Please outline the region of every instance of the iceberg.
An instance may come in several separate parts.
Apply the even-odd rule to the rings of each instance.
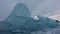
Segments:
[[[22,4],[23,3],[18,3],[18,5],[17,3],[15,7],[9,16],[4,20],[0,22],[0,31],[5,31],[3,32],[8,31],[14,32],[20,29],[21,26],[25,24],[26,19],[31,17],[30,11],[29,10],[26,5]]]
[[[58,25],[56,21],[56,20],[51,19],[46,17],[40,16],[36,16],[33,18],[32,18],[29,10],[26,5],[22,4],[23,3],[18,3],[18,5],[17,3],[15,7],[9,16],[4,20],[0,22],[0,33],[3,32],[5,34],[4,32],[12,34],[14,33],[25,34],[30,34],[30,32],[39,31],[37,30],[43,31],[47,29],[48,27],[48,29],[53,28],[54,28]],[[36,18],[36,19],[35,20],[35,18]]]

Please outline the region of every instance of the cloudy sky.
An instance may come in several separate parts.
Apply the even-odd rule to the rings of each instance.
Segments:
[[[48,17],[53,18],[60,20],[60,0],[0,0],[0,20],[5,18],[11,13],[13,8],[14,8],[16,4],[20,2],[20,3],[24,3],[29,9],[32,15],[32,16],[39,15]]]

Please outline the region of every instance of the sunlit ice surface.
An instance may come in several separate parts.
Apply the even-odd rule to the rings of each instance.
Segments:
[[[39,17],[37,16],[32,17],[35,19],[33,20],[39,20]]]

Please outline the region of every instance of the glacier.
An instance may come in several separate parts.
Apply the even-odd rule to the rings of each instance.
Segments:
[[[57,28],[59,25],[57,21],[53,19],[47,18],[49,17],[37,16],[38,18],[38,20],[35,20],[35,19],[31,17],[31,14],[29,10],[26,5],[22,4],[23,3],[19,3],[17,4],[16,5],[9,16],[4,20],[0,22],[0,34],[31,34],[31,32],[40,31],[44,32],[48,29],[50,29]]]

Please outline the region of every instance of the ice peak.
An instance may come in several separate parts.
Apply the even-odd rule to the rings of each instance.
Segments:
[[[23,3],[20,3],[16,4],[16,5],[12,12],[10,16],[19,16],[30,17],[31,15],[29,10],[26,5],[22,4]]]

